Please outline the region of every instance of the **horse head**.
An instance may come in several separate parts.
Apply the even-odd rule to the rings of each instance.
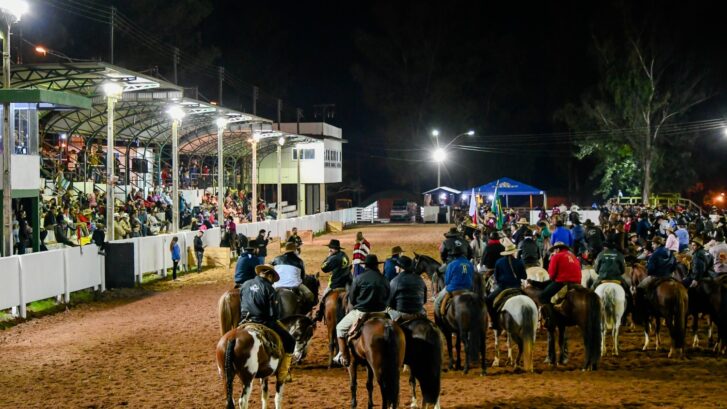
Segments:
[[[295,348],[293,354],[293,364],[298,364],[307,356],[308,346],[311,339],[312,339],[316,324],[310,317],[303,315],[294,315],[281,320],[281,322],[288,330],[295,340]]]

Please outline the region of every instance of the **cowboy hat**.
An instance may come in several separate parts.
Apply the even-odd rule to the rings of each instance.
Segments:
[[[529,225],[529,222],[524,218],[520,218],[517,223],[517,224],[522,225]]]
[[[410,257],[406,256],[400,256],[395,260],[396,265],[406,271],[411,271],[413,267],[413,261]]]
[[[364,266],[369,268],[376,269],[379,264],[383,264],[383,262],[380,262],[375,254],[369,254],[365,257],[364,262]]]
[[[701,247],[705,246],[704,245],[704,242],[702,238],[700,237],[695,237],[691,239],[691,242],[696,244]]]
[[[295,243],[291,242],[287,242],[285,245],[284,249],[284,253],[296,252],[297,251],[297,247]]]
[[[659,245],[663,245],[664,243],[664,239],[659,236],[654,236],[652,239],[652,243]]]
[[[517,252],[517,246],[515,246],[511,241],[506,247],[505,245],[505,250],[500,253],[501,256],[506,256],[511,255]]]
[[[404,250],[399,246],[394,246],[391,250],[391,254],[394,255],[404,253]]]
[[[342,250],[340,249],[344,249],[340,246],[340,241],[336,239],[331,239],[327,245],[326,245],[328,248]]]
[[[264,265],[259,265],[255,267],[255,271],[256,275],[260,276],[264,276],[268,275],[272,276],[272,283],[279,281],[280,277],[277,271],[271,265],[267,264],[262,264]]]
[[[454,235],[458,235],[459,233],[456,227],[450,227],[450,228],[447,233],[444,233],[445,238],[446,237],[449,237]]]
[[[553,248],[560,248],[568,250],[571,248],[563,242],[561,241],[557,241],[559,242],[554,243]]]

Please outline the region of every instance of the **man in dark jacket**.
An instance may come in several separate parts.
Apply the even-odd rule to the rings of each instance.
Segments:
[[[585,240],[587,244],[587,248],[589,255],[591,259],[596,259],[601,251],[603,250],[605,238],[603,231],[599,227],[594,225],[590,219],[587,219],[585,223],[586,230],[585,231]]]
[[[603,243],[603,249],[595,260],[594,265],[594,269],[598,276],[591,287],[594,291],[604,280],[611,281],[619,281],[624,290],[626,302],[626,309],[629,310],[632,305],[630,287],[623,276],[625,272],[625,258],[623,254],[616,250],[615,243],[609,242]]]
[[[365,269],[363,273],[356,277],[353,281],[348,297],[353,309],[338,323],[336,327],[339,349],[339,355],[333,360],[344,366],[348,366],[349,362],[349,356],[346,338],[349,331],[354,324],[366,313],[384,312],[389,298],[390,292],[389,283],[378,269],[378,260],[377,256],[373,254],[368,254],[364,262]]]
[[[258,235],[255,240],[257,244],[257,255],[260,265],[265,264],[265,259],[267,256],[267,245],[268,247],[270,233],[266,234],[266,230],[261,229]]]
[[[255,268],[260,264],[255,253],[257,250],[257,246],[254,240],[249,241],[244,253],[239,256],[235,270],[235,284],[238,286],[255,277]]]
[[[96,224],[96,228],[92,234],[91,242],[95,244],[99,249],[102,253],[105,249],[105,235],[106,235],[103,223],[97,222]]]
[[[523,241],[529,231],[532,238],[532,231],[529,227],[529,222],[525,218],[521,218],[517,223],[518,227],[519,226],[515,233],[512,235],[512,239],[515,245],[519,245]]]
[[[287,379],[295,344],[294,337],[279,323],[279,297],[273,285],[280,277],[271,265],[260,265],[255,267],[255,277],[245,282],[240,288],[241,312],[242,322],[252,322],[262,324],[271,329],[281,338],[285,354],[281,361],[278,373],[278,379]]]
[[[287,238],[287,243],[291,243],[295,244],[297,251],[298,255],[299,253],[300,255],[303,242],[301,238],[298,234],[298,232],[297,227],[293,227],[291,231],[291,236]]]
[[[77,247],[66,235],[67,225],[66,221],[61,214],[57,218],[56,223],[54,227],[54,233],[56,242],[72,247]]]
[[[516,245],[512,244],[501,253],[502,257],[497,262],[495,266],[494,276],[495,280],[495,286],[491,292],[486,296],[486,300],[492,323],[492,328],[498,328],[497,321],[497,313],[493,308],[493,303],[497,296],[505,290],[511,288],[520,288],[522,284],[520,280],[526,280],[527,276],[523,262],[519,259],[515,258],[514,254],[518,251]]]
[[[445,239],[440,247],[440,256],[443,262],[442,271],[446,270],[446,265],[456,257],[454,249],[458,247],[467,260],[471,258],[471,249],[467,241],[460,234],[455,227],[451,227],[448,233],[444,233]]]
[[[332,238],[327,246],[329,249],[329,255],[320,267],[323,272],[331,274],[329,280],[328,287],[324,292],[321,298],[316,314],[315,321],[322,321],[325,308],[325,300],[327,296],[332,290],[345,288],[351,281],[351,264],[347,255],[342,251],[343,249],[340,245],[340,241]]]
[[[499,237],[499,233],[496,231],[492,231],[489,236],[489,240],[483,252],[482,263],[485,267],[487,271],[494,271],[496,262],[502,257],[501,254],[506,249],[501,243]]]
[[[392,319],[396,321],[400,318],[407,320],[419,315],[427,316],[424,307],[427,297],[427,286],[421,277],[413,273],[413,260],[406,256],[401,256],[396,259],[396,268],[398,273],[390,283],[390,294],[388,302],[388,312]]]
[[[199,230],[195,236],[193,240],[193,244],[197,265],[197,273],[201,272],[201,268],[203,259],[204,249],[205,245],[203,244],[202,237],[205,231]]]
[[[384,266],[384,275],[387,280],[391,282],[395,278],[397,274],[397,261],[400,256],[404,252],[400,246],[396,246],[391,249],[392,256],[385,261]]]
[[[517,258],[520,259],[526,268],[540,266],[540,262],[542,257],[541,249],[534,240],[532,231],[528,229],[524,234],[523,238],[518,245]]]
[[[652,243],[655,249],[649,258],[647,264],[647,277],[639,283],[638,288],[641,289],[646,289],[654,279],[662,277],[668,277],[673,273],[676,263],[674,256],[665,248],[663,238],[656,236],[652,239]]]
[[[700,237],[694,237],[692,240],[692,258],[689,276],[684,281],[684,285],[688,287],[695,287],[699,281],[710,276],[710,272],[713,268],[713,263],[710,256],[708,255],[703,246],[703,239]]]

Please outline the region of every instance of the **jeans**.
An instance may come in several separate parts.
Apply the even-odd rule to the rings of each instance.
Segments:
[[[265,256],[257,256],[259,265],[261,265],[265,264]]]
[[[362,264],[354,264],[353,267],[353,273],[354,277],[355,277],[361,274],[365,271],[365,266]]]
[[[196,260],[197,264],[197,272],[200,272],[201,270],[203,258],[204,251],[195,251]]]
[[[177,276],[178,264],[179,266],[179,260],[173,260],[173,269],[172,274],[173,280],[176,280]]]
[[[446,288],[440,291],[437,295],[434,302],[434,307],[435,315],[439,310],[440,312],[441,304],[447,292]]]
[[[565,285],[565,283],[550,281],[541,294],[540,297],[541,304],[551,304],[551,298],[559,292]]]

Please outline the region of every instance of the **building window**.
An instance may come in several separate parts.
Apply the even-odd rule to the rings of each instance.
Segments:
[[[315,158],[315,149],[300,149],[301,155],[301,160],[314,160]],[[298,151],[297,149],[293,149],[293,160],[297,160],[298,158]]]

